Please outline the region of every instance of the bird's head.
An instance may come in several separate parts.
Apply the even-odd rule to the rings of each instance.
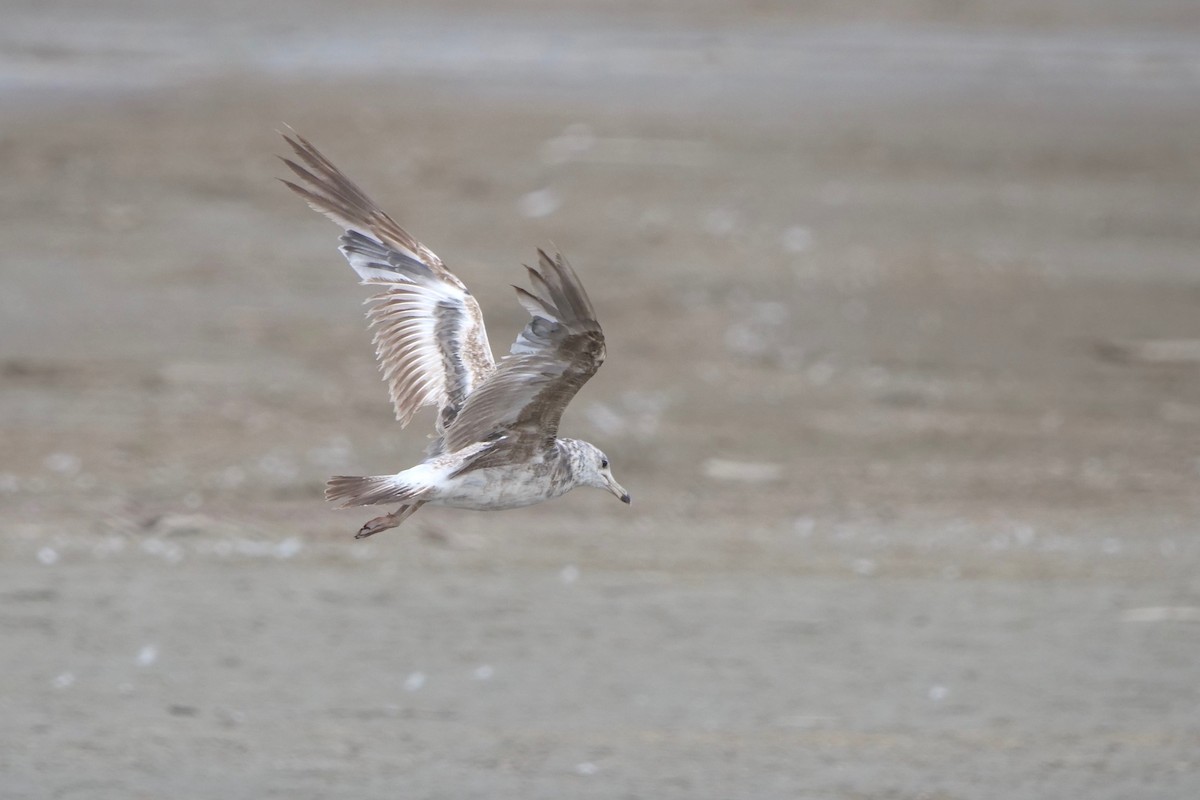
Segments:
[[[626,504],[631,503],[631,496],[613,477],[608,457],[600,450],[589,443],[575,440],[577,457],[575,465],[576,479],[579,484],[601,489],[608,491]]]

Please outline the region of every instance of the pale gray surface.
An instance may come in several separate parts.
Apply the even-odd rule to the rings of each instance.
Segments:
[[[1200,339],[1200,17],[1193,3],[893,3],[885,15],[833,2],[797,15],[768,4],[746,17],[710,6],[642,11],[470,7],[399,14],[390,3],[245,9],[239,4],[14,4],[0,36],[0,274],[0,792],[4,797],[1191,798],[1200,792],[1200,365],[1124,362],[1110,343]],[[331,512],[319,500],[327,473],[396,471],[416,461],[429,418],[400,434],[373,364],[353,276],[334,249],[337,232],[275,184],[282,122],[309,136],[464,277],[480,299],[501,352],[524,321],[508,287],[537,246],[553,241],[583,275],[608,334],[610,360],[568,413],[562,430],[603,446],[635,505],[583,490],[548,505],[491,515],[425,508],[402,529],[359,544],[349,538],[372,511]]]

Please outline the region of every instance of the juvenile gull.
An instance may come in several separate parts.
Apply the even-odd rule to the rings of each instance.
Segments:
[[[557,436],[561,414],[576,392],[599,368],[605,357],[604,337],[587,294],[572,268],[560,254],[552,258],[540,249],[537,269],[526,267],[532,290],[515,287],[519,301],[532,318],[500,361],[493,358],[479,305],[464,285],[435,254],[407,233],[302,136],[283,134],[298,160],[282,159],[305,185],[283,182],[345,231],[339,248],[364,284],[382,288],[368,302],[377,356],[399,423],[406,425],[423,405],[437,406],[436,435],[422,463],[394,475],[330,478],[325,497],[344,507],[400,503],[398,510],[366,522],[355,538],[362,538],[396,526],[426,504],[481,510],[507,509],[536,504],[582,486],[601,487],[628,504],[631,496],[614,480],[606,455],[590,443]]]

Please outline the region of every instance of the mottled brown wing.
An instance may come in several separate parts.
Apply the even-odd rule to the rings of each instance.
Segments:
[[[471,393],[495,368],[480,307],[463,283],[446,268],[439,257],[406,232],[303,137],[283,135],[303,165],[286,158],[284,162],[306,185],[283,181],[314,208],[344,227],[340,249],[363,283],[384,288],[370,299],[368,315],[375,332],[376,351],[398,420],[405,426],[423,405],[436,405],[439,410],[437,428],[442,433],[458,414]]]
[[[281,134],[304,164],[302,166],[287,158],[281,160],[309,186],[303,187],[286,180],[282,181],[308,202],[310,206],[347,230],[352,230],[371,237],[402,255],[426,267],[438,277],[465,290],[465,285],[445,267],[441,259],[402,228],[308,141],[293,131],[293,135]]]
[[[500,457],[520,459],[539,448],[550,447],[556,436],[562,413],[582,385],[598,370],[605,357],[604,337],[586,293],[574,271],[560,255],[553,260],[540,250],[538,269],[527,268],[533,291],[515,287],[521,303],[533,317],[517,338],[509,354],[498,362],[495,372],[472,393],[453,424],[446,429],[446,450],[454,451],[474,443],[504,437],[504,443],[492,451]]]

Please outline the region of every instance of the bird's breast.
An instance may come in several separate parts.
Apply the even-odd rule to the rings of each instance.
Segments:
[[[471,471],[446,481],[434,503],[452,507],[479,510],[497,510],[515,508],[531,505],[556,497],[570,490],[573,486],[555,478],[551,470],[535,468],[527,465],[492,467]]]

